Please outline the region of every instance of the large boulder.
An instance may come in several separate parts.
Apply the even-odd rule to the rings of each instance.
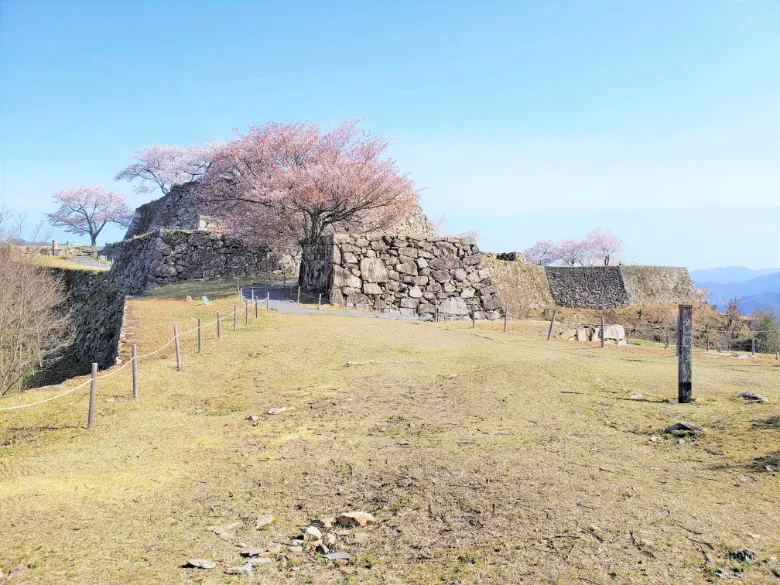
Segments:
[[[333,284],[334,288],[349,287],[359,289],[361,288],[361,279],[355,276],[345,269],[339,266],[334,266],[334,279]]]
[[[614,341],[616,342],[625,339],[625,331],[623,325],[606,325],[604,328],[604,341]]]
[[[441,301],[439,308],[440,314],[462,316],[469,314],[469,309],[464,299],[460,297],[450,297]]]
[[[363,258],[360,263],[360,269],[361,275],[364,281],[374,283],[383,283],[389,280],[387,269],[381,259],[375,258]]]

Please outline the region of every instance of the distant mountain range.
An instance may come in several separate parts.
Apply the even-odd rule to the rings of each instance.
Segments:
[[[739,300],[742,314],[748,315],[756,309],[771,307],[780,312],[780,269],[771,269],[753,270],[743,267],[734,266],[728,267],[690,271],[691,276],[697,288],[704,288],[710,291],[710,303],[717,304],[719,310],[725,310],[728,300],[735,298]]]

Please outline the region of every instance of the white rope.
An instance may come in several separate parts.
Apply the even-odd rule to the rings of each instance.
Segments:
[[[149,357],[158,353],[164,349],[172,344],[175,340],[175,338],[172,338],[165,344],[159,348],[158,349],[146,354],[137,357],[139,360],[143,358]]]
[[[20,409],[38,405],[63,397],[88,384],[92,381],[88,380],[83,383],[58,395],[42,400],[32,403],[24,404],[11,407],[4,407],[0,408],[0,411],[6,411]]]
[[[132,363],[132,359],[113,371],[107,374],[101,375],[103,376],[99,376],[95,379],[102,379],[110,377],[121,371]]]

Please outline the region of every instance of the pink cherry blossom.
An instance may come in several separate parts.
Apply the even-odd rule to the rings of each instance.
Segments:
[[[210,163],[198,184],[197,196],[213,215],[223,218],[227,229],[239,235],[278,245],[284,241],[292,246],[313,241],[325,233],[352,231],[376,231],[387,227],[406,215],[419,201],[412,180],[399,172],[395,161],[384,156],[389,144],[387,139],[370,136],[359,128],[359,120],[347,120],[325,133],[314,123],[281,124],[275,123],[249,127],[249,131],[215,149]]]
[[[60,206],[54,213],[47,214],[50,222],[53,226],[65,228],[65,231],[78,235],[89,235],[92,247],[96,244],[97,237],[105,226],[109,223],[114,223],[127,227],[132,222],[132,214],[125,202],[124,196],[117,192],[109,192],[100,187],[88,186],[77,187],[79,188],[60,190],[53,194],[53,201]]]

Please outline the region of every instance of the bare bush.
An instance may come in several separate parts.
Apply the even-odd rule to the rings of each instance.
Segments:
[[[63,283],[49,271],[13,249],[9,241],[12,234],[3,230],[3,223],[7,225],[10,215],[4,212],[0,226],[0,315],[0,396],[25,389],[38,373],[45,369],[72,341],[70,321],[63,307]]]

